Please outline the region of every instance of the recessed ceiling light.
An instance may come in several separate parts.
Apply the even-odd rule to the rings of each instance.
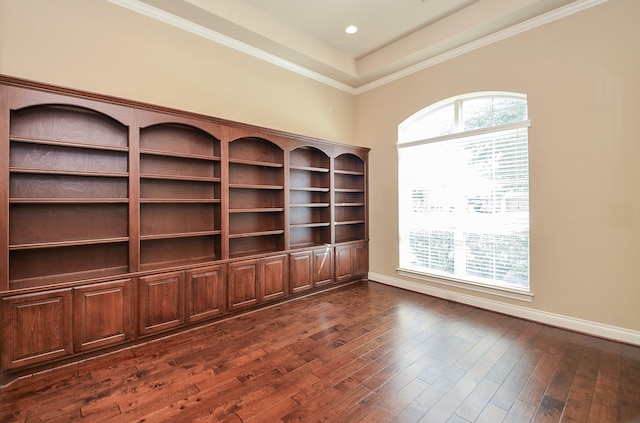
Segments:
[[[355,34],[358,30],[359,29],[355,26],[353,25],[349,25],[345,30],[346,33],[349,34]]]

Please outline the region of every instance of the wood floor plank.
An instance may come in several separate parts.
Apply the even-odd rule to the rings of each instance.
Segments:
[[[522,389],[525,385],[531,374],[542,356],[542,352],[537,350],[532,350],[524,353],[508,375],[501,384],[498,390],[491,400],[490,403],[503,409],[509,411],[515,402]]]
[[[266,374],[261,378],[256,379],[252,381],[256,386],[262,386],[269,389],[260,389],[261,396],[255,394],[250,397],[244,398],[239,409],[236,413],[244,420],[261,413],[263,414],[277,403],[289,398],[293,399],[294,396],[301,390],[311,386],[321,380],[313,373],[317,368],[323,364],[319,361],[311,363],[305,364],[285,372],[279,369],[271,373],[276,377],[270,377],[271,375]]]
[[[475,423],[492,423],[501,422],[505,419],[507,412],[501,408],[493,405],[489,403],[482,412],[474,422]]]
[[[502,384],[506,379],[520,359],[520,355],[511,353],[505,353],[505,354],[499,358],[491,369],[488,373],[486,377],[487,379],[495,381],[497,383]],[[490,361],[491,361],[491,358],[485,358]]]
[[[448,422],[455,423],[496,422],[640,422],[640,347],[608,341],[366,281],[261,309],[133,347],[26,377],[0,388],[0,422],[94,423],[169,422],[345,422]]]
[[[339,396],[330,404],[328,406],[321,409],[307,421],[324,422],[333,422],[344,421],[339,417],[348,410],[355,404],[367,397],[372,392],[362,384],[357,384],[351,389],[343,393]]]
[[[283,420],[285,416],[293,412],[299,405],[293,398],[288,397],[259,413],[249,416],[243,416],[238,413],[238,415],[243,423],[248,423],[278,422]]]
[[[170,406],[188,396],[198,393],[198,388],[194,385],[185,385],[181,384],[173,388],[168,387],[165,389],[158,388],[155,392],[146,392],[141,389],[139,395],[137,389],[133,391],[133,395],[129,395],[118,398],[122,415],[114,417],[109,421],[118,422],[129,422],[144,418],[144,417],[152,414],[157,410]]]
[[[550,422],[559,422],[561,418],[563,408],[564,408],[565,403],[555,398],[545,395],[542,400],[534,416],[533,421],[543,423]],[[598,421],[611,421],[609,420],[595,420]]]
[[[617,419],[622,422],[631,421],[636,421],[640,422],[640,389],[638,389],[638,382],[640,379],[640,349],[626,345],[621,345],[621,374],[619,382],[618,407],[618,414]]]
[[[469,421],[475,421],[482,412],[500,386],[498,383],[486,379],[482,379],[470,394],[466,397],[455,411],[454,414]],[[493,363],[487,362],[485,362],[491,364]]]
[[[577,369],[566,403],[562,416],[563,421],[568,423],[579,422],[587,422],[593,397],[594,389],[600,363],[602,350],[601,346],[596,348],[590,347],[586,348]]]
[[[590,421],[617,421],[618,410],[617,406],[621,372],[621,360],[618,345],[613,348],[605,346],[602,353],[599,370],[593,390],[593,394],[589,416]]]
[[[545,392],[559,365],[562,352],[556,348],[553,347],[543,352],[542,356],[538,362],[525,386],[519,395],[519,399],[529,403],[537,407],[541,402]]]
[[[305,366],[305,367],[286,374],[272,381],[263,381],[262,383],[270,385],[274,388],[270,394],[257,397],[251,402],[244,402],[243,407],[235,413],[244,421],[254,419],[258,416],[262,416],[263,421],[277,421],[273,419],[280,418],[292,411],[300,405],[293,398],[294,395],[302,389],[316,383],[320,380],[314,375],[312,366]],[[296,406],[290,406],[292,401]]]
[[[501,336],[500,332],[495,334],[490,334],[486,335],[463,355],[455,364],[458,368],[469,369],[475,365],[493,346]]]
[[[371,413],[362,421],[367,423],[382,422],[390,422],[406,407],[417,397],[428,388],[429,384],[416,377],[403,387],[394,395],[382,401],[381,405],[375,413]]]
[[[584,347],[570,342],[566,347],[560,362],[558,368],[547,389],[545,396],[551,397],[563,403],[565,403],[569,393],[571,385],[575,378],[576,372],[584,351]]]
[[[462,375],[459,380],[455,381],[441,398],[426,412],[422,412],[421,420],[427,422],[446,421],[458,408],[479,384],[491,367],[491,363],[487,361],[479,361],[474,367],[465,373],[461,373]],[[435,381],[430,387],[431,390],[439,382]],[[465,372],[461,368],[459,372]]]
[[[530,404],[524,401],[520,400],[516,400],[506,416],[503,421],[503,423],[524,423],[531,422],[535,415],[537,407]]]
[[[453,388],[466,372],[453,366],[451,369],[442,375],[432,383],[406,408],[407,414],[420,415],[424,415],[441,400],[449,390]],[[429,421],[431,420],[421,420],[418,421]]]
[[[346,422],[357,422],[362,421],[368,417],[369,415],[376,414],[386,399],[394,396],[400,391],[401,387],[389,382],[379,386],[367,396],[355,404],[340,416],[340,420]]]
[[[343,394],[339,391],[331,387],[326,388],[321,390],[309,400],[301,403],[294,411],[286,415],[281,419],[285,422],[304,422],[311,421],[312,416],[322,413],[323,410],[327,410],[329,405],[339,398]]]

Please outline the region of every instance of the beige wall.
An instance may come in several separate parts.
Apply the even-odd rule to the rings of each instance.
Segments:
[[[401,279],[396,272],[398,254],[396,135],[397,125],[412,113],[436,101],[462,93],[490,90],[523,92],[529,96],[530,113],[531,207],[531,285],[535,295],[532,304],[498,300],[539,310],[640,331],[640,138],[637,133],[640,110],[640,0],[615,0],[482,49],[355,97],[104,1],[70,0],[0,0],[0,73],[153,103],[336,141],[372,147],[370,169],[370,268],[373,273]]]
[[[416,111],[437,101],[463,93],[493,90],[521,92],[528,95],[530,127],[531,287],[535,295],[532,304],[502,300],[538,310],[640,331],[640,138],[638,134],[640,111],[640,3],[636,0],[611,0],[604,4],[476,51],[358,96],[356,104],[356,131],[358,140],[372,147],[370,166],[371,239],[370,270],[381,275],[408,280],[397,275],[398,238],[396,201],[397,197],[397,125]]]
[[[88,0],[0,0],[1,48],[0,73],[48,83],[147,102],[340,142],[353,143],[353,96],[281,68],[105,1]]]

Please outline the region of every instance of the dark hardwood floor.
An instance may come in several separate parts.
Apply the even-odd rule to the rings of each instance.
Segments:
[[[139,346],[24,378],[0,389],[0,422],[209,422],[216,421],[243,422],[488,422],[640,422],[640,348],[571,332],[369,282],[364,282],[303,298]]]

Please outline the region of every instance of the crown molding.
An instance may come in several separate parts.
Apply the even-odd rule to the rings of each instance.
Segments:
[[[360,87],[356,88],[355,93],[357,95],[403,78],[431,67],[463,55],[470,52],[495,43],[574,14],[606,2],[607,0],[578,0],[578,1],[541,15],[466,44],[448,51],[367,84]]]
[[[356,88],[299,65],[210,29],[174,15],[138,0],[107,0],[109,2],[170,25],[262,60],[352,95],[357,95],[382,86],[465,54],[541,26],[569,16],[606,2],[607,0],[578,0],[572,3],[523,22],[468,43],[376,80]]]

